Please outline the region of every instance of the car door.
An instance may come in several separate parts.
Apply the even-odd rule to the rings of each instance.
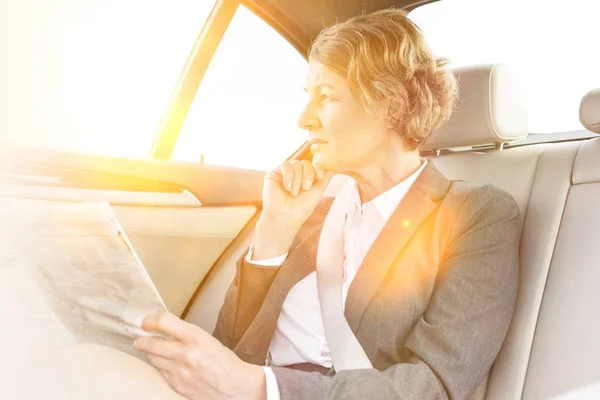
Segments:
[[[6,324],[0,329],[1,353],[9,355],[0,366],[0,371],[7,381],[2,398],[19,398],[16,394],[24,387],[31,365],[43,362],[43,356],[69,342],[68,336],[13,258],[12,233],[15,211],[40,202],[74,202],[96,200],[109,202],[170,311],[185,318],[193,302],[195,306],[193,321],[211,331],[226,288],[230,282],[235,259],[247,246],[260,209],[263,174],[296,151],[307,136],[294,125],[302,107],[305,58],[272,28],[237,1],[222,0],[203,8],[190,1],[179,4],[165,16],[167,9],[133,0],[113,4],[112,13],[98,8],[97,2],[66,1],[51,11],[61,17],[53,22],[67,33],[78,34],[87,40],[67,35],[52,39],[54,47],[61,47],[63,59],[51,61],[48,74],[43,90],[35,93],[42,105],[28,104],[33,121],[22,115],[6,115],[0,149],[0,193],[2,233],[0,243],[0,316]],[[177,76],[162,76],[175,68],[171,64],[153,65],[162,57],[153,56],[158,48],[181,60]],[[130,46],[138,39],[147,37],[156,40],[139,51]],[[41,37],[45,31],[33,19],[33,34]],[[156,28],[161,18],[170,20],[163,30]],[[90,49],[77,47],[92,40],[97,47]],[[133,24],[140,15],[156,20]],[[139,76],[135,74],[144,66],[152,70]],[[83,51],[81,59],[70,59],[77,50]],[[25,14],[30,10],[16,8],[10,12]],[[148,32],[137,32],[130,27],[146,28]],[[164,82],[170,82],[170,100]],[[168,105],[162,113],[155,105]],[[47,49],[36,49],[45,56]],[[174,47],[185,51],[175,54]],[[61,86],[52,81],[61,78]]]

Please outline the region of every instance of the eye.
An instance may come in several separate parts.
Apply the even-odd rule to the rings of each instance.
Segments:
[[[333,98],[325,93],[320,93],[320,100],[323,101],[329,100]]]

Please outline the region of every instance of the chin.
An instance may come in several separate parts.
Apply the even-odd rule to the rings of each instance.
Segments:
[[[337,162],[330,157],[322,153],[318,153],[314,155],[312,162],[321,166],[327,171],[331,171],[334,172],[339,173],[344,168],[340,168],[339,162]]]
[[[317,152],[317,153],[313,155],[313,159],[312,162],[321,166],[326,169],[329,169],[332,165],[330,158],[321,152]]]

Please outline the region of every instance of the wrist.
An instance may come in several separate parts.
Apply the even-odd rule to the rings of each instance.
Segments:
[[[286,213],[271,211],[264,209],[261,213],[259,220],[259,222],[272,228],[280,230],[292,228],[296,226],[300,226],[301,224],[296,223],[293,217]]]
[[[253,240],[253,259],[258,260],[269,259],[278,257],[288,252],[294,238],[299,228],[297,225],[285,217],[276,216],[271,214],[263,214],[256,225]]]

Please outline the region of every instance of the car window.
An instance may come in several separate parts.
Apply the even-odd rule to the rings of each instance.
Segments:
[[[0,53],[2,57],[0,80],[0,119],[1,139],[20,144],[71,151],[135,157],[147,157],[163,111],[201,28],[216,0],[147,1],[143,0],[31,0],[0,2]]]
[[[266,170],[272,168],[284,160],[306,140],[307,135],[295,125],[306,99],[303,87],[307,67],[305,58],[276,31],[246,8],[240,5],[212,59],[188,113],[172,156],[174,160],[251,169]]]
[[[420,26],[433,52],[450,59],[453,66],[488,63],[503,63],[516,70],[526,85],[530,112],[530,131],[536,133],[547,133],[582,129],[578,116],[579,101],[587,91],[600,86],[600,52],[592,50],[597,46],[599,3],[594,1],[574,0],[557,7],[544,0],[445,0],[420,7],[410,13],[411,19]]]

